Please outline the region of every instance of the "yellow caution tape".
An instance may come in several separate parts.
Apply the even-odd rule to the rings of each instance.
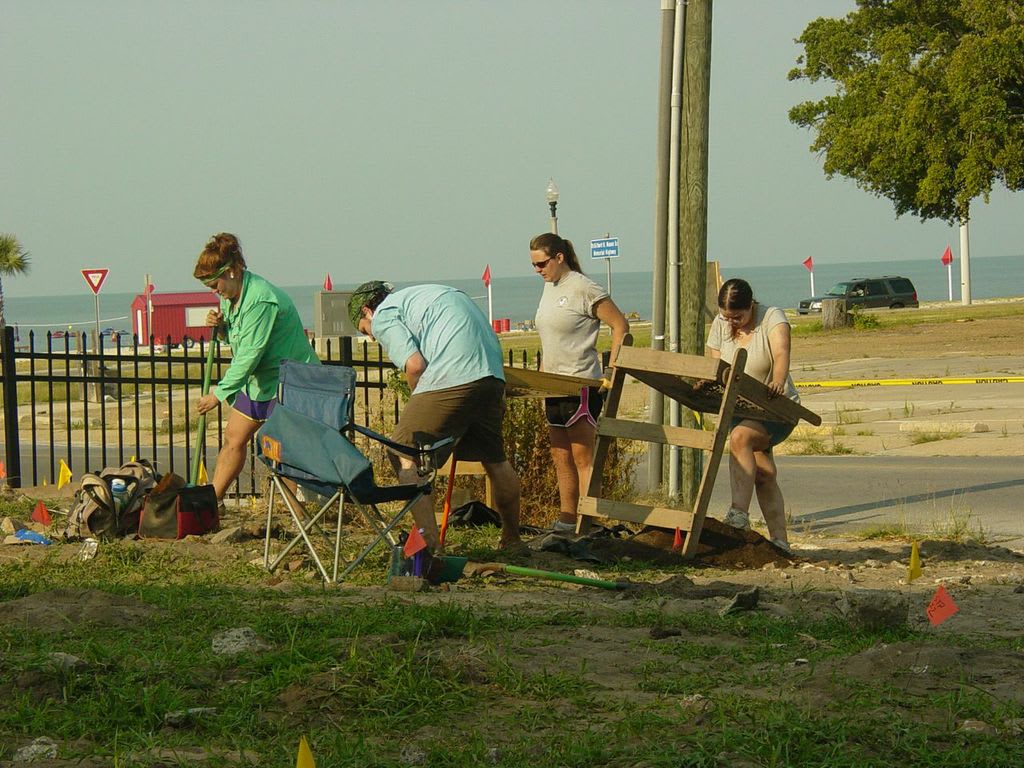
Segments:
[[[794,382],[800,388],[822,387],[833,388],[845,388],[887,386],[908,386],[950,384],[993,384],[1024,383],[1024,376],[1008,376],[1004,377],[974,377],[940,378],[896,379],[864,380],[847,380],[807,381]]]

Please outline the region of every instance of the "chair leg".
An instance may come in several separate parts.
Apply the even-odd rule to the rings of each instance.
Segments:
[[[272,517],[275,499],[275,489],[274,478],[272,475],[268,480],[268,507],[265,534],[264,563],[264,568],[268,570],[273,570],[269,567],[270,559],[270,545]]]
[[[378,529],[378,536],[368,544],[346,568],[340,576],[341,580],[350,573],[369,554],[379,541],[386,540],[393,546],[397,546],[391,535],[391,531],[408,513],[416,499],[407,502],[399,513],[388,523],[382,528]],[[375,505],[368,505],[377,517],[382,522],[383,518]],[[370,520],[370,516],[364,511],[364,515]]]

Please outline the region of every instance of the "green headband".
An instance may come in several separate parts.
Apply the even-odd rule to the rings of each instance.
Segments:
[[[201,282],[210,287],[212,283],[222,276],[232,265],[229,263],[224,265],[210,276],[203,278],[199,278]]]

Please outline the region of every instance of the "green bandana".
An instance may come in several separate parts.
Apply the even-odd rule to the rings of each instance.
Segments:
[[[362,308],[372,302],[375,298],[385,296],[392,292],[393,286],[389,283],[381,281],[369,281],[357,287],[350,298],[348,307],[350,319],[354,327],[358,328],[359,322],[362,316]]]

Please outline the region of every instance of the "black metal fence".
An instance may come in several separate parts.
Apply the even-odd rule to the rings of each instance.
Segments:
[[[132,456],[152,460],[160,471],[187,474],[193,452],[199,450],[206,465],[222,444],[223,428],[218,409],[202,442],[197,446],[195,402],[201,394],[207,350],[204,340],[174,348],[169,344],[140,344],[136,336],[128,346],[102,337],[90,351],[85,334],[80,337],[29,334],[28,345],[15,346],[14,329],[6,326],[2,351],[3,422],[5,438],[4,467],[8,484],[15,487],[57,482],[62,459],[75,475],[127,462]],[[372,413],[379,413],[381,397],[393,365],[385,359],[380,345],[343,338],[322,343],[318,352],[323,364],[352,366],[358,372],[356,417],[368,425]],[[250,467],[233,491],[245,495],[257,493],[254,451],[250,450]],[[231,360],[229,347],[215,342],[213,377],[216,381]],[[395,397],[390,418],[397,420],[399,399]]]
[[[151,339],[144,345],[134,336],[129,345],[103,336],[90,351],[86,335],[29,334],[28,343],[16,347],[13,327],[4,327],[0,376],[3,400],[4,466],[7,482],[12,487],[48,485],[57,482],[61,460],[77,476],[109,466],[119,466],[134,457],[152,460],[160,472],[188,473],[194,451],[199,450],[206,466],[211,466],[224,437],[219,408],[201,444],[196,445],[198,415],[192,406],[201,394],[207,349],[205,340],[188,341],[179,348]],[[357,421],[379,430],[388,426],[371,420],[383,418],[393,424],[399,418],[400,398],[383,399],[394,364],[386,360],[379,344],[342,337],[314,344],[324,365],[347,365],[357,370]],[[250,445],[249,464],[232,490],[234,495],[253,495],[259,492],[255,453]],[[507,364],[511,367],[540,368],[540,351],[507,350]],[[213,379],[217,380],[232,358],[228,346],[215,341]]]

